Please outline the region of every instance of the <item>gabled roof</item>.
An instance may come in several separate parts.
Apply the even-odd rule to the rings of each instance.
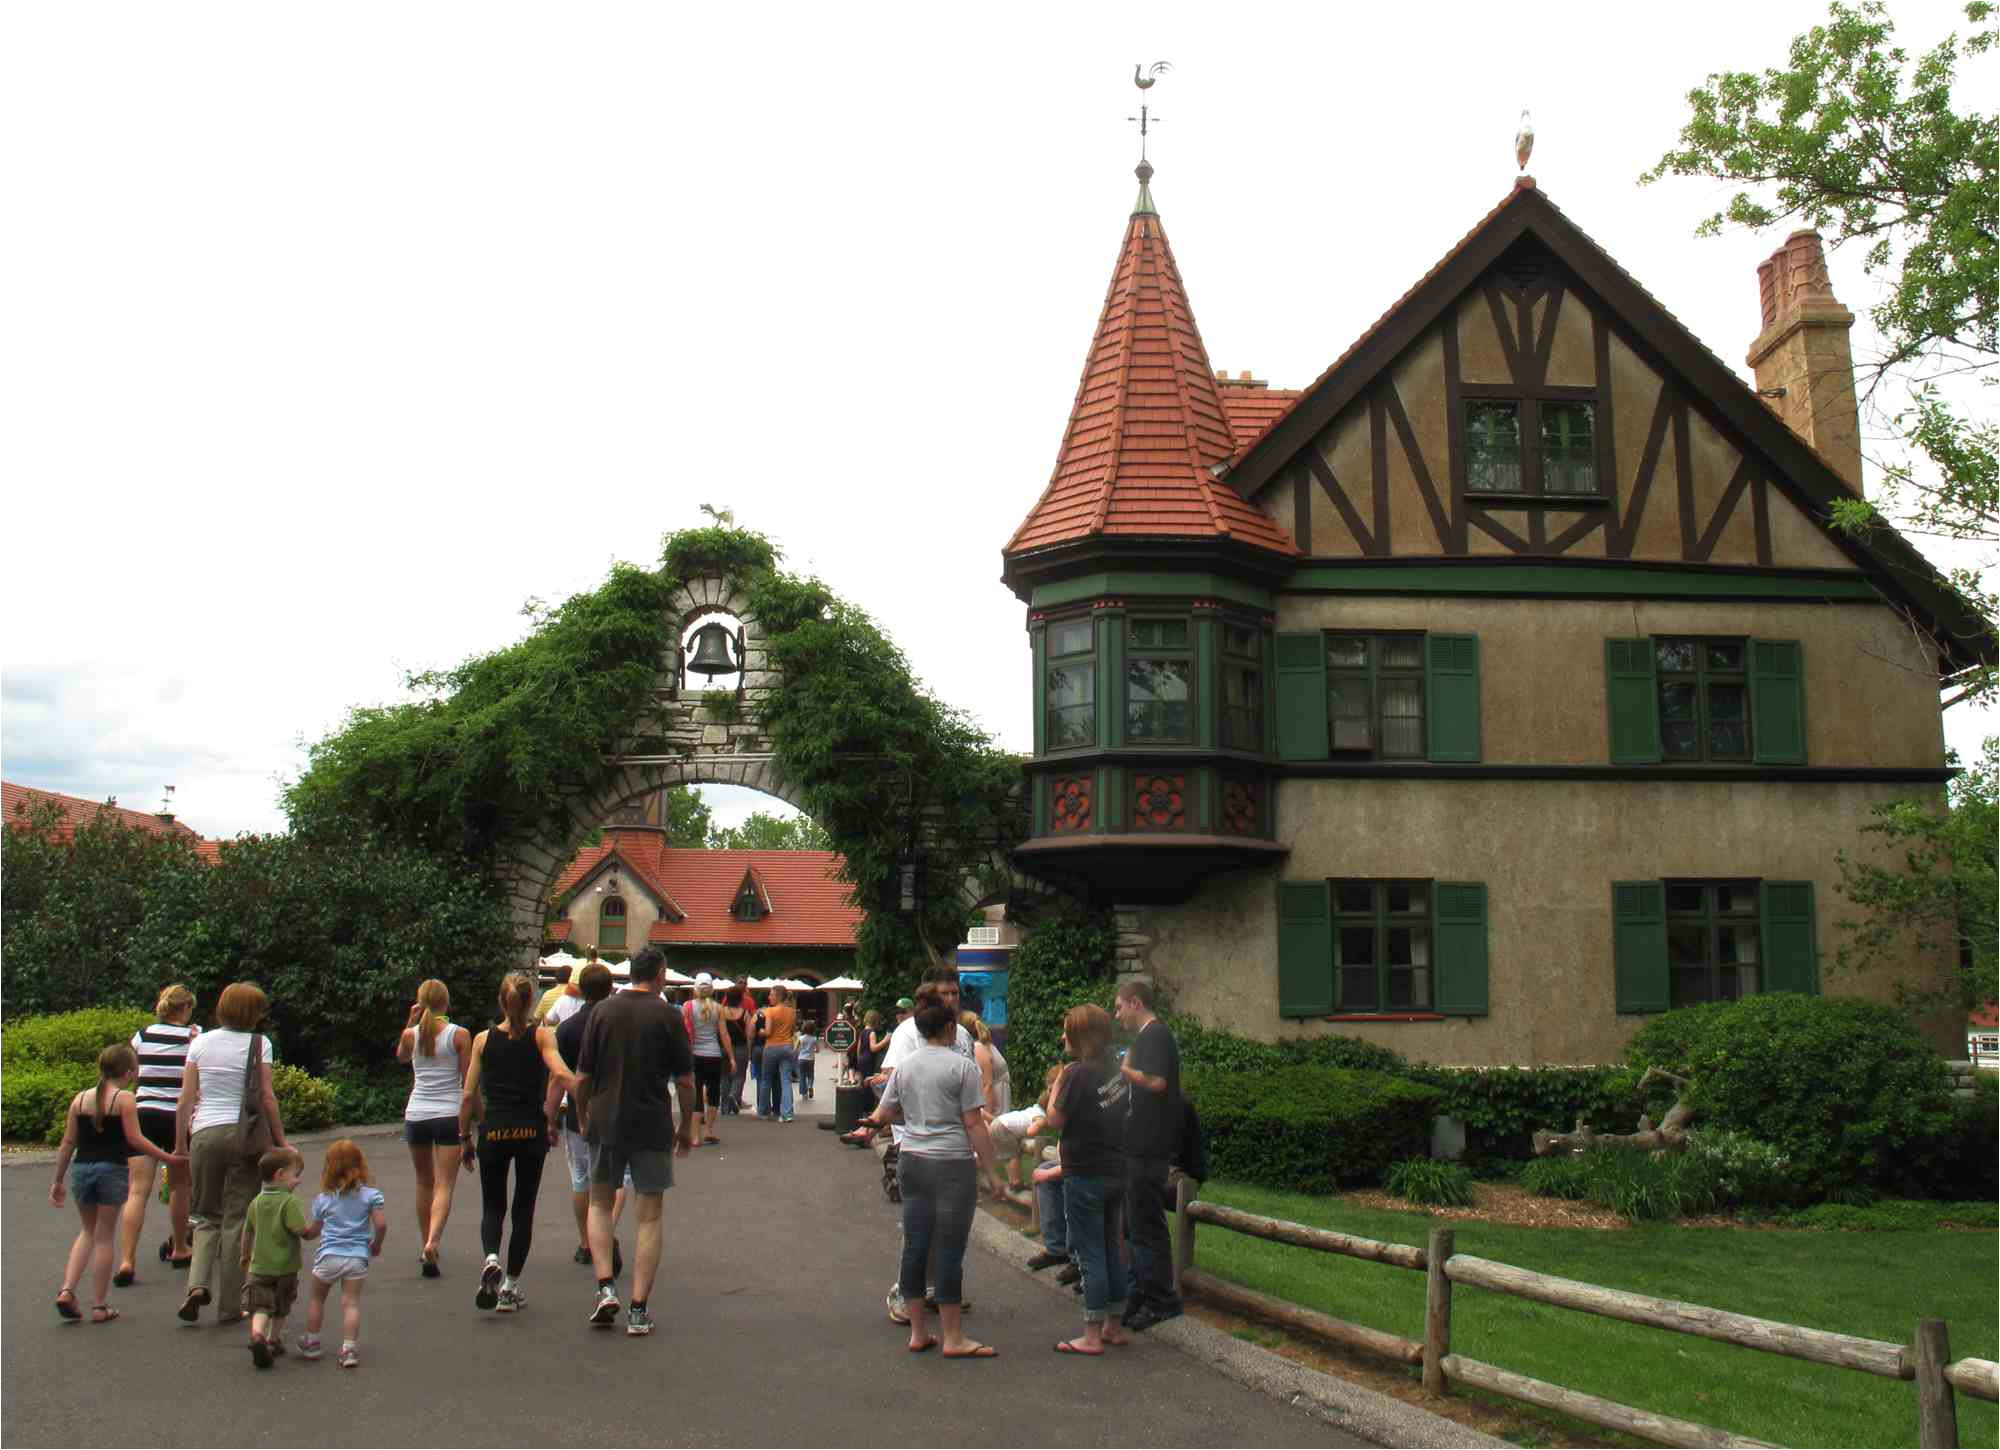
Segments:
[[[173,818],[8,782],[0,782],[0,821],[11,825],[17,818],[17,812],[30,812],[42,804],[54,804],[63,813],[57,827],[58,839],[68,840],[76,830],[102,812],[109,811],[127,826],[156,834],[188,838],[204,859],[214,862],[218,855],[218,843],[205,840],[193,829]]]
[[[1210,467],[1229,458],[1237,446],[1163,227],[1144,188],[1152,169],[1141,164],[1142,194],[1127,229],[1050,483],[1003,552],[1013,556],[1091,538],[1232,541],[1291,557],[1300,552],[1282,527],[1211,474]]]
[[[849,901],[851,886],[838,876],[845,864],[839,853],[803,851],[717,851],[666,846],[658,832],[610,830],[603,844],[581,851],[556,880],[558,898],[593,875],[614,849],[629,871],[655,893],[675,903],[682,915],[678,921],[660,920],[651,929],[650,940],[671,946],[792,947],[852,948],[865,913]],[[747,874],[754,878],[770,911],[756,921],[740,921],[730,910]],[[569,922],[558,922],[553,938],[567,940]]]
[[[1247,386],[1225,380],[1221,385],[1220,397],[1226,420],[1239,449],[1245,448],[1257,438],[1302,395],[1302,390]]]
[[[1265,486],[1522,238],[1530,235],[1547,247],[1623,328],[1632,344],[1654,365],[1674,372],[1733,430],[1774,465],[1776,482],[1815,517],[1826,518],[1833,501],[1859,496],[1820,454],[1761,402],[1747,384],[1535,187],[1532,178],[1525,178],[1249,444],[1239,448],[1227,472],[1232,488],[1252,500]],[[1862,542],[1834,530],[1828,536],[1862,568],[1932,621],[1937,641],[1952,653],[1956,668],[2000,658],[2000,643],[1991,627],[1956,594],[1933,565],[1892,527],[1882,523]]]

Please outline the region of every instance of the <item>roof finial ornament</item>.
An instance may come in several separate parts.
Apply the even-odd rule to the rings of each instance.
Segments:
[[[1141,141],[1141,160],[1135,172],[1140,182],[1140,191],[1134,206],[1133,215],[1152,215],[1157,213],[1150,196],[1149,183],[1154,172],[1146,156],[1146,143],[1150,122],[1149,103],[1142,101],[1140,116],[1127,118],[1139,126]],[[1160,76],[1172,69],[1171,62],[1161,61],[1147,67],[1143,64],[1135,65],[1134,84],[1143,94],[1152,87]]]
[[[1520,171],[1525,172],[1532,152],[1535,138],[1529,111],[1525,108],[1521,114],[1520,123],[1515,140],[1517,166]]]

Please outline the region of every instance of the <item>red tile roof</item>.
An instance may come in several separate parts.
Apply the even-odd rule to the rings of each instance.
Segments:
[[[1302,390],[1247,386],[1237,381],[1224,381],[1221,386],[1220,397],[1226,420],[1239,448],[1245,447],[1263,433],[1270,423],[1287,411],[1292,401],[1302,395]]]
[[[1144,209],[1130,220],[1050,484],[1004,550],[1010,556],[1091,537],[1231,539],[1290,557],[1300,552],[1281,526],[1208,471],[1238,448],[1160,218]]]
[[[62,812],[57,835],[66,840],[81,826],[103,811],[109,810],[129,827],[146,830],[156,834],[182,836],[194,840],[206,859],[214,860],[217,843],[203,840],[198,833],[183,823],[154,814],[7,782],[0,782],[0,819],[10,824],[17,819],[17,812],[26,813],[45,803],[54,803]]]
[[[1974,1029],[1990,1031],[2000,1027],[2000,1004],[1988,1002],[1972,1010],[1968,1019],[1968,1026]]]
[[[556,880],[557,896],[588,880],[615,850],[619,862],[657,898],[672,907],[651,929],[650,940],[670,945],[716,945],[754,947],[853,947],[864,912],[849,901],[850,885],[837,877],[844,863],[836,852],[728,851],[668,847],[656,831],[608,831],[604,843],[578,853]],[[757,921],[738,920],[730,911],[747,870],[754,874],[771,910]],[[562,921],[551,939],[568,940],[570,923]]]

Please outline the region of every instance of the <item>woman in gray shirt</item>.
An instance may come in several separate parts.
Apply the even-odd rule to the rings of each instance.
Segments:
[[[976,1161],[991,1181],[998,1182],[993,1147],[984,1119],[985,1097],[977,1064],[953,1050],[958,1026],[955,1012],[936,995],[920,995],[914,1020],[924,1045],[902,1062],[891,1077],[881,1106],[886,1116],[900,1116],[905,1132],[898,1167],[903,1209],[903,1257],[899,1284],[922,1284],[933,1243],[937,1249],[936,1296],[945,1358],[993,1357],[997,1350],[967,1338],[962,1331],[962,1269],[977,1199]],[[922,1299],[913,1293],[909,1298],[911,1352],[927,1351],[933,1344]]]

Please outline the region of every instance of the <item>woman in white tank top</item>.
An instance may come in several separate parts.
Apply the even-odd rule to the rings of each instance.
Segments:
[[[470,1055],[470,1036],[466,1029],[448,1022],[449,994],[445,984],[433,978],[422,983],[396,1047],[397,1060],[411,1063],[415,1080],[405,1113],[405,1134],[417,1176],[414,1197],[422,1247],[422,1276],[439,1278],[438,1247],[449,1217],[461,1162],[472,1172],[472,1159],[465,1154],[459,1131],[460,1102]]]

